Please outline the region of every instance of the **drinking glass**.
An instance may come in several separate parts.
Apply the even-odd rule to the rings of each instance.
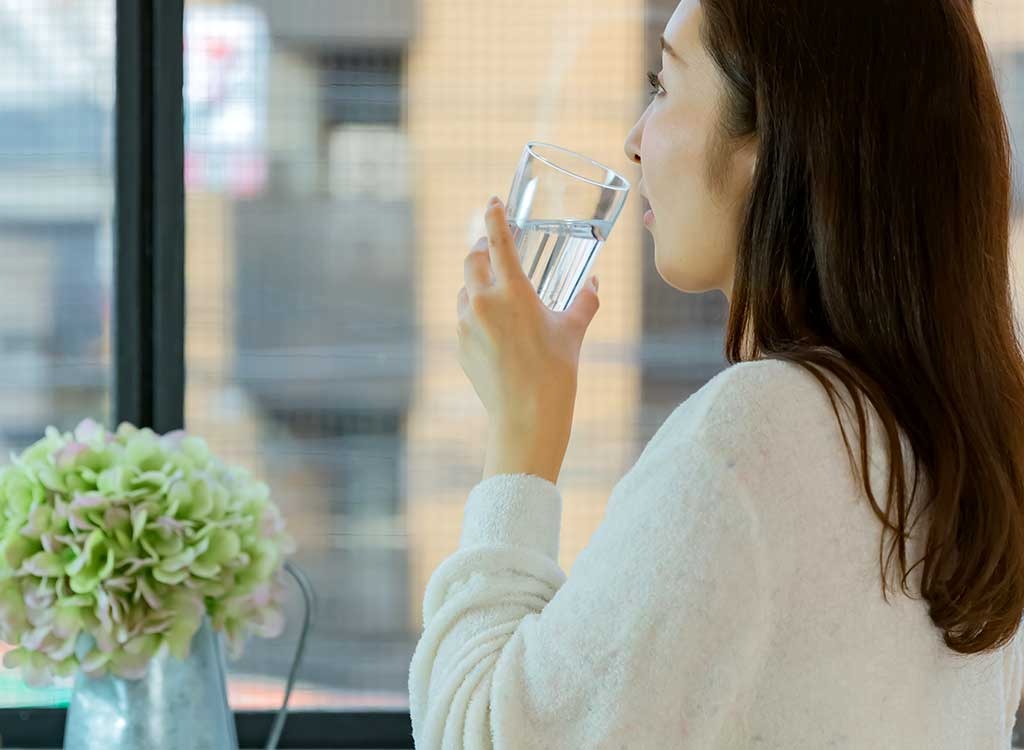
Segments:
[[[630,189],[630,183],[612,169],[588,157],[562,147],[531,140],[524,148],[506,204],[508,221],[522,265],[544,304],[554,311],[563,311],[569,307],[584,282],[622,209]]]

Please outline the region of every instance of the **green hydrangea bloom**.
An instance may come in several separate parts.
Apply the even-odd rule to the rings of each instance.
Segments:
[[[5,666],[20,668],[27,683],[38,686],[81,669],[92,676],[107,673],[130,679],[142,677],[152,656],[165,652],[184,659],[204,616],[227,636],[232,656],[237,656],[250,633],[272,638],[283,630],[283,562],[295,549],[266,483],[253,480],[244,468],[223,465],[201,438],[179,430],[160,435],[125,422],[113,434],[89,418],[68,434],[47,426],[46,435],[0,469],[0,640],[15,646],[4,657]]]

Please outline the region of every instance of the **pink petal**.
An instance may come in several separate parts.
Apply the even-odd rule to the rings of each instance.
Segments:
[[[62,640],[55,637],[52,644],[49,648],[44,650],[54,661],[62,661],[73,654],[77,637],[77,631],[74,635]]]
[[[253,604],[260,608],[267,606],[271,601],[271,592],[269,584],[264,583],[256,587],[248,597]]]
[[[86,442],[90,440],[104,430],[96,421],[91,418],[85,418],[77,425],[74,431],[75,440]]]
[[[24,602],[29,609],[42,610],[50,607],[54,599],[54,593],[46,589],[38,588],[24,593]]]
[[[178,429],[167,432],[159,439],[163,448],[173,450],[179,448],[182,441],[187,436],[187,432],[182,429]]]
[[[144,578],[139,578],[137,585],[136,594],[141,596],[152,609],[157,610],[162,607],[162,602],[152,590]]]
[[[125,508],[117,506],[111,506],[104,512],[104,522],[108,530],[125,522],[130,519],[130,514]]]
[[[59,468],[64,468],[72,464],[77,456],[89,450],[89,446],[82,443],[74,442],[68,444],[55,455],[55,459]]]
[[[127,604],[119,597],[113,594],[110,598],[110,609],[112,618],[114,622],[120,625],[124,623],[124,615],[127,609]]]
[[[21,532],[23,536],[37,537],[42,534],[44,530],[43,525],[46,521],[47,509],[49,507],[41,504],[34,507],[29,513],[27,523],[22,527]]]
[[[92,633],[97,645],[98,649],[105,654],[108,654],[113,651],[118,646],[112,635],[108,628],[100,631]]]
[[[94,677],[99,676],[104,670],[109,657],[108,652],[100,650],[91,651],[81,662],[80,666],[87,675]]]
[[[110,502],[107,498],[100,494],[92,493],[87,494],[76,494],[71,503],[71,509],[77,508],[88,509],[102,507],[106,505]]]
[[[156,526],[168,532],[179,532],[185,529],[188,525],[184,522],[167,516],[161,516],[155,523]]]
[[[22,634],[20,645],[31,651],[37,651],[50,633],[50,626],[41,626],[33,629]]]
[[[127,576],[133,576],[136,572],[142,568],[154,565],[157,561],[150,558],[126,558],[123,562],[129,563],[123,574]]]
[[[274,638],[280,635],[284,631],[285,620],[283,612],[279,610],[263,610],[261,622],[256,625],[255,632],[259,635],[266,638]]]
[[[149,660],[139,657],[127,662],[122,662],[115,673],[119,677],[129,680],[138,680],[143,678],[146,673]]]
[[[171,624],[171,620],[166,620],[150,624],[141,629],[143,633],[148,634],[161,633],[169,629]]]
[[[87,531],[92,529],[93,527],[91,523],[81,515],[80,511],[76,509],[69,514],[69,526],[76,531]]]
[[[102,587],[96,591],[95,615],[100,621],[103,631],[109,631],[113,629],[113,623],[110,612],[111,603],[110,598]]]

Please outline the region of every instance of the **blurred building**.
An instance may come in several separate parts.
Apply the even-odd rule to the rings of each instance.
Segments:
[[[624,159],[624,140],[644,105],[645,19],[655,39],[673,9],[630,2],[506,6],[471,2],[262,2],[249,4],[262,12],[270,33],[265,184],[255,196],[191,185],[188,204],[189,364],[188,426],[228,454],[264,472],[302,541],[301,559],[318,584],[324,615],[311,666],[316,680],[402,689],[420,624],[422,595],[429,574],[456,546],[467,491],[480,479],[486,416],[455,356],[455,299],[462,282],[462,258],[483,230],[482,208],[491,192],[505,196],[523,145],[530,139],[546,140],[587,153],[621,170],[634,184],[640,173]],[[607,496],[667,413],[720,367],[724,300],[718,292],[689,298],[667,287],[654,270],[649,236],[640,223],[640,200],[634,197],[601,254],[602,310],[585,343],[574,433],[562,477],[566,501],[561,563],[567,570],[600,521]],[[190,2],[189,7],[229,16],[236,4]],[[284,671],[284,653],[248,666]],[[355,660],[369,638],[375,657]],[[229,395],[236,411],[218,406]],[[476,32],[501,28],[499,36]]]
[[[58,414],[70,420],[106,410],[110,370],[108,358],[113,187],[111,158],[112,140],[113,65],[112,30],[104,25],[113,18],[109,2],[66,8],[66,22],[76,27],[62,39],[62,49],[48,44],[47,3],[39,6],[40,18],[21,12],[26,4],[5,0],[0,5],[0,130],[0,353],[4,359],[0,379],[0,456],[22,448],[42,435],[42,428]]]

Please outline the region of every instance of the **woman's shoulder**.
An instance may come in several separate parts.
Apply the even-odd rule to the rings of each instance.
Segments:
[[[680,405],[679,410],[684,411],[706,428],[713,424],[732,425],[755,425],[773,421],[774,417],[792,416],[799,413],[817,413],[821,405],[828,402],[826,392],[816,377],[804,367],[793,362],[776,359],[759,359],[733,364],[717,373]]]
[[[676,446],[697,442],[702,446],[735,459],[745,453],[764,458],[770,453],[777,459],[779,452],[798,451],[801,445],[819,439],[836,428],[835,415],[827,392],[816,376],[797,363],[775,359],[759,359],[732,364],[715,375],[676,408],[662,426],[664,442]],[[842,385],[836,385],[837,399],[844,400]],[[833,382],[838,382],[826,373]]]
[[[829,398],[816,376],[798,364],[783,360],[763,359],[734,363],[713,376],[671,413],[645,447],[634,466],[621,481],[626,494],[645,491],[648,486],[678,485],[692,487],[699,477],[727,492],[742,492],[755,496],[795,473],[811,470],[830,472],[834,461],[843,458],[837,438],[838,428]]]
[[[774,358],[764,358],[755,360],[739,362],[728,366],[708,380],[706,384],[691,396],[706,399],[717,397],[724,400],[732,398],[752,396],[758,398],[762,393],[798,389],[807,383],[807,378],[812,376],[802,367],[793,362]]]

